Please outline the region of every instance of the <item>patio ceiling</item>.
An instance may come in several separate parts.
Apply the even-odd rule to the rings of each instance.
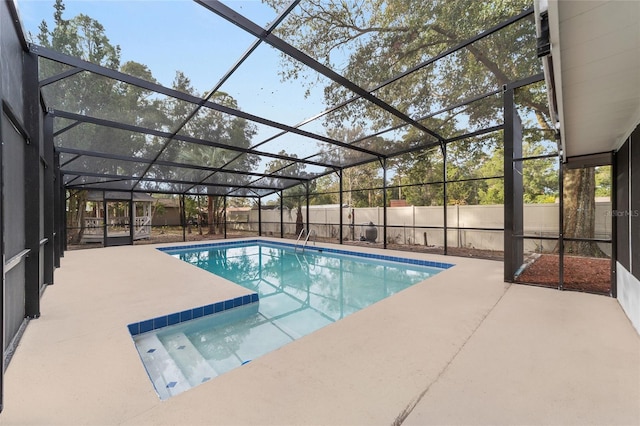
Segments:
[[[553,63],[553,76],[555,81],[558,113],[561,125],[560,129],[567,157],[605,152],[616,150],[631,133],[640,120],[640,1],[564,1],[548,1],[549,21]]]
[[[238,196],[265,196],[342,169],[436,146],[442,147],[451,141],[500,130],[502,123],[487,118],[483,127],[467,125],[466,107],[490,102],[501,105],[502,82],[495,80],[471,86],[464,97],[440,97],[441,101],[425,107],[419,99],[423,90],[437,92],[459,57],[473,53],[477,58],[486,41],[515,26],[533,42],[526,51],[513,52],[498,64],[513,81],[530,77],[532,72],[514,76],[515,63],[524,56],[535,57],[535,26],[532,8],[517,10],[508,17],[484,18],[486,27],[440,43],[439,54],[418,56],[413,65],[390,75],[376,75],[370,71],[381,67],[374,56],[361,63],[357,75],[364,78],[345,77],[344,72],[329,59],[295,45],[296,38],[279,28],[296,14],[304,15],[316,2],[296,0],[277,11],[270,24],[262,26],[233,9],[236,2],[225,4],[216,0],[197,0],[184,6],[201,8],[201,14],[210,14],[216,25],[228,25],[229,37],[249,37],[249,48],[237,52],[235,61],[225,74],[211,76],[211,90],[201,97],[33,44],[29,49],[40,58],[40,92],[51,126],[65,184],[68,188],[185,194],[208,194]],[[265,71],[259,65],[264,62],[288,61],[302,68],[315,85],[276,84],[266,77],[259,94],[227,92],[230,80],[241,79],[261,79]],[[119,94],[141,89],[151,104],[169,106],[182,114],[142,113],[140,105],[127,105],[125,96],[101,96],[100,88],[116,81]],[[311,90],[324,95],[332,90],[340,95],[319,105],[314,113],[300,116],[298,105],[289,103],[292,97]],[[244,145],[235,134],[216,132],[215,125],[203,128],[202,123],[214,115],[231,128],[244,125]],[[250,96],[264,98],[264,106],[235,104],[228,95],[243,98]],[[399,101],[388,93],[402,88],[416,97]],[[224,51],[225,40],[207,40],[209,51]],[[436,82],[432,87],[410,90],[403,87],[417,81]],[[308,21],[299,31],[311,31],[314,22]],[[354,129],[359,131],[336,133],[332,129]],[[350,7],[361,7],[362,2],[354,2]],[[422,31],[430,31],[429,23]]]

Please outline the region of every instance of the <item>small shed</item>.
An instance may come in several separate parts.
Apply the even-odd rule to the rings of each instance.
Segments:
[[[182,222],[180,207],[180,203],[178,198],[154,198],[153,202],[156,206],[155,213],[152,219],[152,226],[180,226]]]

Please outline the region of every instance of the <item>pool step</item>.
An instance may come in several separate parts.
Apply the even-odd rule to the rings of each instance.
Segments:
[[[141,358],[147,370],[147,372],[156,390],[161,399],[166,399],[192,388],[188,380],[182,372],[162,343],[157,337],[155,333],[150,333],[136,339],[136,344]]]
[[[168,353],[185,376],[191,386],[195,386],[205,382],[219,375],[191,342],[182,331],[168,336],[163,336],[162,341]]]

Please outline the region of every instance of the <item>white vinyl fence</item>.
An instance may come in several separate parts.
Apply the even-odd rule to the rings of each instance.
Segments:
[[[503,205],[455,205],[447,207],[447,243],[449,247],[463,247],[487,250],[503,251],[503,230],[504,222]],[[424,245],[440,247],[444,246],[444,212],[442,206],[387,207],[387,241],[392,244]],[[367,226],[371,223],[377,228],[377,242],[382,242],[383,207],[357,208],[343,207],[343,238],[348,241],[365,239]],[[525,204],[524,209],[524,230],[526,235],[545,236],[554,237],[558,235],[558,204]],[[338,204],[324,206],[310,206],[309,214],[310,230],[315,231],[318,237],[338,240],[339,236],[339,218],[340,210]],[[228,212],[228,228],[233,229],[258,232],[258,211]],[[611,203],[596,202],[596,238],[611,238]],[[268,236],[280,236],[280,209],[263,209],[261,213],[262,219],[262,234]],[[525,252],[554,250],[555,241],[545,240],[525,239]],[[283,217],[284,235],[295,235],[295,221],[297,210],[284,210]],[[306,220],[306,208],[302,207],[303,220]],[[608,253],[611,249],[604,245],[603,250]]]

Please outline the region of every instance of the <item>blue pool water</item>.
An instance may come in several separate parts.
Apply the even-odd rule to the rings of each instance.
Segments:
[[[420,261],[411,260],[414,264],[349,255],[341,250],[307,248],[303,253],[289,245],[253,241],[248,243],[218,244],[182,249],[163,250],[168,254],[234,282],[258,294],[260,303],[251,303],[208,316],[133,336],[148,373],[161,398],[165,399],[246,363],[260,356],[426,279],[441,271],[441,268],[423,266]]]

